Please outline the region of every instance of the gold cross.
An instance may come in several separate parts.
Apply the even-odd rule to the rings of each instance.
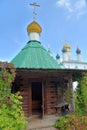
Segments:
[[[31,3],[33,4],[29,4],[34,7],[34,12],[33,10],[34,18],[33,16],[35,22],[36,18],[36,14],[37,15],[36,11],[36,7],[40,7],[40,5],[35,2]]]

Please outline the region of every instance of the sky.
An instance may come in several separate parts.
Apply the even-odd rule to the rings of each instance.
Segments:
[[[87,62],[87,1],[85,0],[36,0],[37,1],[29,0],[0,0],[0,61],[6,61],[10,62],[21,50],[26,44],[29,40],[29,38],[27,34],[27,27],[33,20],[33,8],[28,4],[35,2],[36,2],[41,6],[37,8],[36,9],[36,14],[37,12],[36,20],[41,26],[42,27],[42,31],[40,39],[42,45],[47,49],[49,47],[55,59],[56,54],[58,53],[62,59],[62,51],[61,51],[66,41],[71,47],[72,60],[76,60],[76,50],[78,46],[81,51],[84,63],[85,62]]]

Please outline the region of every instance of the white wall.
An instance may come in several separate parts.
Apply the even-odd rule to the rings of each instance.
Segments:
[[[87,69],[87,63],[81,63],[77,62],[79,63],[73,62],[63,62],[64,68],[77,69],[83,69],[83,70]]]

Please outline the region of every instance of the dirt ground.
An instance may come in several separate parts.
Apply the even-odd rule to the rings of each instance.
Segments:
[[[58,116],[54,116],[56,115],[52,116],[54,115],[50,116],[47,116],[42,119],[40,118],[42,117],[30,117],[28,120],[29,123],[28,130],[59,130],[54,127],[54,125],[55,123],[58,118]]]

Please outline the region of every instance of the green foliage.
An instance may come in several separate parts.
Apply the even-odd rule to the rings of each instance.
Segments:
[[[66,125],[68,121],[67,118],[67,116],[63,117],[60,117],[55,124],[56,125],[54,126],[60,130],[66,130]]]
[[[55,127],[59,129],[60,130],[87,130],[87,73],[83,73],[85,74],[79,76],[78,74],[77,79],[77,80],[79,83],[79,84],[75,93],[74,92],[75,102],[75,106],[76,112],[72,114],[67,115],[64,117],[60,117],[55,124]],[[75,78],[76,80],[76,77]]]
[[[21,97],[19,92],[15,94],[12,94],[11,91],[11,85],[14,80],[15,76],[15,70],[13,66],[13,65],[6,63],[8,62],[2,63],[0,61],[0,68],[1,66],[0,73],[0,130],[25,130],[26,128],[26,124],[27,124],[22,108],[22,103],[21,101],[22,97]]]
[[[70,103],[71,99],[71,93],[70,88],[69,86],[66,90],[66,102]]]
[[[80,114],[81,115],[87,113],[87,75],[85,72],[81,78],[80,76],[78,80],[79,84],[77,88],[77,91],[75,93],[75,108],[79,115]]]
[[[59,129],[60,130],[86,130],[87,128],[87,115],[79,116],[75,114],[69,114],[71,115],[67,115],[64,117],[60,117],[55,124],[55,127]]]
[[[8,96],[10,97],[4,97],[3,103],[0,108],[0,128],[2,128],[2,130],[25,130],[25,126],[26,122],[23,111],[22,112],[21,102],[22,101],[20,101],[22,97],[19,95],[19,93],[14,94],[16,95],[12,94]]]
[[[86,130],[87,128],[87,73],[83,73],[85,74],[79,76],[78,74],[77,79],[77,80],[79,83],[78,87],[74,95],[76,96],[74,96],[75,98],[75,103],[76,113],[73,114],[67,115],[64,117],[60,117],[55,124],[56,128],[59,128],[59,130],[75,130],[73,129],[78,130]],[[65,92],[68,93],[68,90]]]

